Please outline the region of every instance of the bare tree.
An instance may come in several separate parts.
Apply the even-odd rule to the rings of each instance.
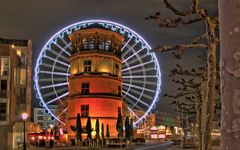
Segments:
[[[221,78],[221,95],[222,107],[221,120],[222,124],[221,139],[221,150],[232,150],[239,149],[240,145],[240,102],[239,98],[240,96],[240,48],[239,50],[240,44],[240,0],[220,0],[219,3],[220,32],[220,39],[221,43],[220,48],[221,49],[220,56]]]
[[[166,51],[173,51],[173,54],[177,57],[181,59],[186,49],[191,49],[195,48],[200,49],[207,49],[207,80],[206,85],[204,85],[205,89],[204,94],[205,97],[202,102],[204,106],[202,110],[205,117],[203,121],[202,131],[205,133],[202,138],[202,150],[207,150],[211,149],[211,134],[213,126],[214,112],[216,93],[215,87],[216,83],[216,51],[219,40],[217,35],[218,25],[218,17],[212,17],[207,14],[207,10],[199,7],[199,0],[192,0],[192,5],[190,10],[186,11],[181,11],[177,9],[171,4],[167,0],[163,0],[166,7],[174,13],[177,17],[173,19],[166,18],[162,16],[160,12],[158,12],[154,15],[148,17],[145,19],[153,19],[158,21],[160,27],[174,28],[180,26],[200,22],[204,22],[205,26],[206,32],[192,41],[191,43],[174,45],[162,46],[156,48],[156,50],[161,52]]]
[[[172,81],[181,86],[177,89],[178,93],[175,95],[164,94],[165,97],[169,97],[174,99],[171,104],[175,104],[180,112],[184,112],[193,114],[196,118],[198,138],[199,143],[198,145],[199,149],[201,149],[202,143],[202,134],[201,130],[202,126],[202,102],[204,97],[203,94],[204,89],[203,88],[202,83],[206,83],[206,71],[204,67],[199,67],[198,69],[184,70],[182,68],[178,63],[175,68],[171,70],[170,77],[174,77],[177,75],[183,77],[179,80],[177,80],[173,79]],[[180,102],[178,101],[179,99],[177,98],[182,98],[182,97],[186,98],[184,102]]]

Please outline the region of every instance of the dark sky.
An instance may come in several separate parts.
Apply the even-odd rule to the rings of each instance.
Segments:
[[[158,45],[171,44],[183,42],[190,42],[195,37],[202,34],[204,31],[204,23],[196,25],[189,25],[175,29],[165,29],[167,28],[160,29],[154,21],[148,21],[144,20],[145,17],[159,11],[164,15],[173,17],[171,12],[167,9],[165,7],[162,0],[38,0],[0,0],[0,37],[4,38],[23,39],[32,39],[33,45],[33,63],[34,67],[38,54],[43,46],[54,33],[66,26],[76,22],[91,19],[104,19],[114,21],[129,27],[145,38],[145,40],[151,45],[152,49]],[[162,93],[174,93],[175,86],[168,77],[169,71],[176,63],[184,64],[184,67],[190,68],[201,65],[201,61],[197,57],[197,55],[201,54],[201,50],[190,50],[186,54],[183,60],[176,60],[170,53],[157,53],[162,73]],[[213,15],[217,15],[217,0],[202,0],[201,6],[209,10],[209,14]],[[189,9],[191,4],[191,0],[171,0],[170,2],[174,3],[179,8],[183,10],[185,9]],[[158,104],[158,109],[161,111],[171,111],[167,105],[171,102],[167,99],[160,98],[160,102]]]

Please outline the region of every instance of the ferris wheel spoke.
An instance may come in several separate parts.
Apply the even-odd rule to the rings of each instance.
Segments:
[[[59,69],[57,70],[62,71],[66,72],[67,68],[66,68],[59,66],[55,66],[54,69]],[[42,62],[41,66],[47,67],[51,69],[52,69],[53,66],[49,64],[43,63]]]
[[[144,47],[142,48],[133,54],[126,58],[122,60],[122,64],[123,64],[134,56],[138,54],[140,52],[146,48]]]
[[[69,56],[71,56],[71,54],[58,44],[56,42],[52,44],[56,45],[60,50],[61,50]]]
[[[138,120],[139,118],[139,117],[133,110],[128,107],[128,109]]]
[[[156,67],[151,67],[143,69],[146,71],[144,72],[151,71],[156,71]],[[139,70],[132,70],[131,73],[133,74],[142,73],[142,69],[137,69]],[[129,75],[129,72],[124,72],[123,71],[122,76]]]
[[[137,65],[132,66],[128,68],[123,69],[122,72],[136,68],[147,65],[148,64],[153,63],[151,62],[144,62],[146,63],[142,63]]]
[[[69,108],[65,108],[58,116],[58,118],[65,113],[68,109]]]
[[[131,60],[133,61],[128,62],[129,66],[130,65],[138,61],[143,60],[144,56],[145,57],[149,55],[145,54],[141,56],[136,59]]]
[[[158,83],[151,81],[144,81],[140,79],[138,80],[133,80],[133,83],[143,84],[150,85],[155,85]],[[125,82],[129,82],[129,79],[124,79]]]
[[[124,45],[121,49],[122,52],[124,49],[132,39],[132,36],[131,39],[130,37],[126,43],[123,43]]]
[[[153,101],[152,100],[153,97],[146,94],[145,95],[143,91],[141,92],[138,91],[134,89],[131,89],[131,91],[132,91],[136,94],[141,95],[138,97],[144,97],[148,99],[149,101]]]
[[[132,54],[136,53],[135,47],[138,43],[140,41],[136,42],[132,45],[128,44],[126,47],[129,49],[127,51],[126,49],[122,55],[122,58],[126,58],[124,57],[130,52],[134,53]]]
[[[62,53],[56,52],[53,50],[49,50],[49,52],[50,52],[54,55],[63,59],[64,60],[68,63],[69,61],[69,59],[63,55],[60,54]]]
[[[44,89],[48,88],[57,87],[61,86],[68,85],[68,82],[64,82],[66,83],[61,83],[48,85],[40,87],[40,89]]]
[[[123,79],[127,78],[125,79],[134,78],[156,78],[159,76],[153,75],[144,75],[146,76],[140,75],[134,75],[132,76],[122,76]]]
[[[71,76],[70,75],[69,73],[58,72],[44,71],[39,71],[39,73],[43,73],[53,75],[51,74],[56,75],[67,76]]]
[[[141,92],[134,89],[131,89],[131,92],[135,94],[139,95],[140,99],[143,95],[143,89]]]
[[[126,97],[125,100],[130,103],[131,103],[132,107],[132,108],[130,108],[131,110],[133,107],[137,107],[136,108],[141,110],[143,108],[141,108],[137,105],[135,105],[137,104],[130,99],[131,98]]]
[[[72,50],[71,43],[70,41],[66,42],[68,41],[65,41],[70,39],[66,39],[66,40],[63,38],[59,37],[59,40],[60,38],[61,42],[64,42],[62,43],[66,45],[62,48],[66,50],[69,49],[71,51]]]
[[[71,42],[67,42],[64,38],[59,38],[65,45],[69,45],[70,47]],[[64,48],[65,50],[65,47]]]
[[[46,82],[59,81],[66,81],[67,82],[66,78],[52,78],[54,79],[50,78],[41,78],[40,77],[39,82]]]
[[[128,48],[125,51],[122,52],[122,58],[125,58],[128,53],[130,55],[131,53],[135,53],[133,52],[133,48],[130,45],[125,46]],[[130,53],[130,54],[129,53]]]
[[[64,97],[68,95],[70,93],[68,92],[65,93],[47,102],[45,103],[48,105],[58,100],[59,100]]]
[[[150,105],[144,102],[131,94],[130,93],[126,93],[124,90],[123,93],[124,93],[128,96],[129,96],[138,102],[139,102],[144,105],[148,107],[150,107]]]
[[[56,95],[55,91],[54,91],[47,93],[42,96],[45,98],[51,96],[52,96]],[[66,87],[56,90],[57,93],[60,93],[64,91],[67,91],[68,89],[69,88]]]
[[[53,58],[49,56],[46,55],[43,57],[53,61],[54,62],[56,62],[68,67],[69,65],[70,67],[70,65],[66,63]]]
[[[145,88],[140,86],[127,84],[128,83],[123,83],[123,85],[124,85],[138,89],[143,90],[150,92],[155,93],[155,91],[147,88],[145,86]]]

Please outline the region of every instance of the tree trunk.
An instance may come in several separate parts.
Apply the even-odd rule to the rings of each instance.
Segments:
[[[202,114],[201,105],[202,107],[201,102],[202,104],[201,100],[202,102],[202,96],[200,96],[198,100],[197,98],[196,105],[197,105],[196,107],[197,121],[197,127],[198,141],[198,150],[201,150],[202,144],[202,129],[201,131],[202,123]]]
[[[208,36],[208,40],[207,59],[207,74],[208,72],[207,85],[208,87],[206,100],[204,102],[206,103],[204,104],[205,110],[204,115],[205,119],[203,128],[204,130],[203,141],[202,150],[211,150],[211,135],[213,126],[214,114],[215,103],[216,95],[216,88],[215,90],[216,82],[216,50],[218,41],[215,33],[216,25],[216,20],[214,20],[214,18],[207,17],[205,18],[206,24],[206,29]]]
[[[202,133],[201,134],[201,139],[202,137],[201,142],[202,142],[201,145],[201,150],[204,150],[204,146],[202,145],[206,145],[204,144],[208,142],[204,140],[206,133],[207,135],[206,130],[206,117],[207,99],[208,99],[207,94],[208,92],[207,81],[203,81],[202,86],[202,110],[201,127],[200,129]]]
[[[240,93],[240,32],[240,0],[220,0],[219,3],[220,27],[220,40],[221,46],[220,57],[221,79],[221,131],[221,150],[234,150],[239,149],[240,145],[240,99],[239,101]]]

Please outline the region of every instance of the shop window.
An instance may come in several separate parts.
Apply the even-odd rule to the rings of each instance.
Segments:
[[[82,92],[80,92],[84,95],[89,94],[89,83],[82,83]]]
[[[21,56],[21,65],[23,66],[27,66],[27,55],[23,54]]]
[[[81,105],[81,116],[84,117],[88,117],[89,115],[89,105]]]
[[[6,103],[0,103],[0,121],[6,121],[6,114],[7,112],[6,105],[7,107]]]
[[[26,88],[20,88],[20,92],[19,96],[20,100],[20,104],[26,104]]]
[[[91,64],[92,66],[91,60],[85,60],[84,63],[84,72],[91,72]]]
[[[26,85],[27,81],[27,69],[25,68],[20,68],[20,85]]]
[[[1,80],[1,90],[0,95],[1,93],[0,97],[3,98],[7,98],[7,80]]]

